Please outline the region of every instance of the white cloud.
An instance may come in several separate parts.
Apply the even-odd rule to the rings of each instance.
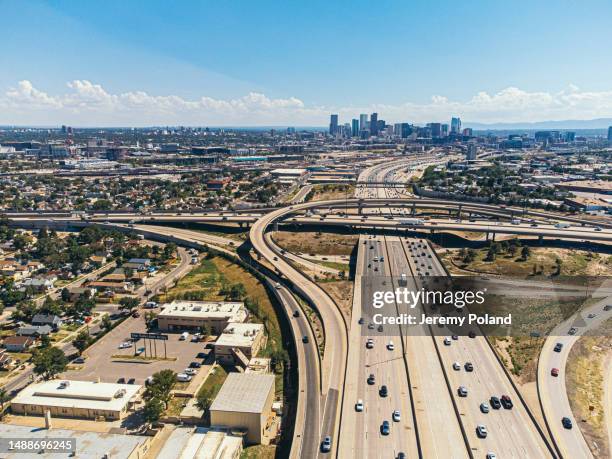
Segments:
[[[612,116],[612,91],[585,91],[572,84],[561,92],[530,92],[510,86],[493,94],[481,91],[466,101],[457,101],[443,95],[433,95],[429,103],[421,104],[407,102],[395,104],[377,104],[359,107],[309,106],[296,97],[274,99],[260,93],[252,92],[242,97],[225,100],[205,96],[192,100],[174,95],[151,95],[144,91],[135,91],[113,94],[104,89],[102,85],[85,80],[74,80],[67,83],[68,93],[52,95],[38,89],[29,80],[23,80],[0,96],[0,124],[71,124],[76,126],[99,125],[122,125],[137,126],[158,124],[213,125],[326,125],[329,113],[339,113],[342,121],[346,122],[362,113],[378,112],[380,117],[390,122],[403,121],[419,123],[446,120],[457,114],[465,120],[485,122],[525,122],[546,120],[587,119]]]

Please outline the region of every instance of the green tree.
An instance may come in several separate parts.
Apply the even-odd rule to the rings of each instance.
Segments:
[[[210,407],[215,396],[215,392],[212,387],[205,387],[200,390],[197,395],[197,399],[196,406],[206,414]]]
[[[529,246],[524,246],[521,250],[521,257],[523,261],[524,261],[528,260],[531,254],[531,248],[530,250]]]
[[[34,373],[41,376],[46,380],[51,379],[58,374],[63,372],[66,368],[68,360],[64,352],[60,349],[56,347],[49,347],[35,350],[32,357],[33,369]]]
[[[121,310],[125,310],[130,311],[138,307],[140,303],[138,299],[139,298],[126,296],[126,297],[121,298],[119,302],[120,308]]]
[[[68,288],[63,288],[61,292],[61,300],[64,302],[69,302],[71,297],[70,292]]]
[[[72,344],[78,352],[80,356],[84,350],[92,343],[93,339],[86,330],[81,330],[83,331],[79,332],[72,342]]]
[[[162,402],[157,398],[151,398],[145,402],[143,410],[143,414],[145,421],[149,423],[153,423],[157,422],[160,418],[164,410],[164,406]]]
[[[148,385],[143,395],[144,400],[149,400],[156,398],[163,402],[165,409],[171,397],[170,393],[176,382],[176,374],[173,370],[165,369],[167,370],[162,370],[152,375],[152,380]]]
[[[101,325],[103,329],[107,332],[111,330],[112,328],[112,322],[108,314],[106,314],[102,317],[101,321]]]

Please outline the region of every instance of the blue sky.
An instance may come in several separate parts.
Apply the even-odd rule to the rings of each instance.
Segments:
[[[192,124],[326,124],[325,112],[337,111],[345,118],[360,111],[377,110],[391,121],[423,121],[457,112],[462,118],[482,122],[602,117],[612,116],[612,61],[609,57],[609,46],[612,41],[612,2],[606,1],[421,1],[201,1],[33,1],[0,0],[4,45],[0,57],[0,122],[97,124],[166,122]]]

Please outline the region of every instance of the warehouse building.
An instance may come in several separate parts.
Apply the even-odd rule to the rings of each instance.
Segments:
[[[211,334],[217,334],[222,332],[230,322],[238,323],[243,322],[247,319],[247,312],[242,302],[216,302],[194,301],[174,301],[171,303],[162,305],[162,310],[157,317],[159,329],[170,331],[192,331],[199,332],[202,327],[207,327]]]
[[[256,444],[268,444],[276,437],[279,427],[279,422],[272,408],[274,400],[275,382],[275,375],[252,373],[230,373],[226,379],[217,396],[210,407],[211,426],[230,428],[234,430],[245,429],[247,443]]]
[[[35,415],[44,415],[47,410],[54,417],[81,418],[95,420],[119,420],[124,418],[133,404],[142,386],[138,385],[62,380],[51,380],[28,386],[21,391],[11,402],[11,410],[14,414]]]

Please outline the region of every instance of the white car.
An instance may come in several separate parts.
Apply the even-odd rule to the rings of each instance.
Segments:
[[[394,422],[400,422],[401,418],[399,410],[394,410],[392,414],[392,418]]]
[[[448,346],[452,345],[451,344],[451,340],[450,337],[445,337],[444,340],[444,344]]]
[[[364,405],[362,400],[360,398],[355,405],[355,409],[357,412],[361,412],[364,411]]]
[[[374,347],[374,343],[372,339],[370,338],[369,338],[366,343],[366,348],[371,349]]]
[[[177,374],[177,380],[180,382],[188,382],[192,380],[192,376],[185,373],[181,373]]]
[[[393,341],[389,341],[388,345],[387,343],[387,348],[388,350],[393,351],[394,349],[394,345]]]
[[[121,349],[125,349],[131,347],[131,343],[127,342],[123,342],[119,344],[118,348]]]
[[[197,374],[197,370],[193,368],[186,368],[184,371],[185,374],[189,375],[193,375]]]
[[[461,366],[458,362],[454,362],[452,365],[452,366],[455,371],[459,371],[461,367]]]

